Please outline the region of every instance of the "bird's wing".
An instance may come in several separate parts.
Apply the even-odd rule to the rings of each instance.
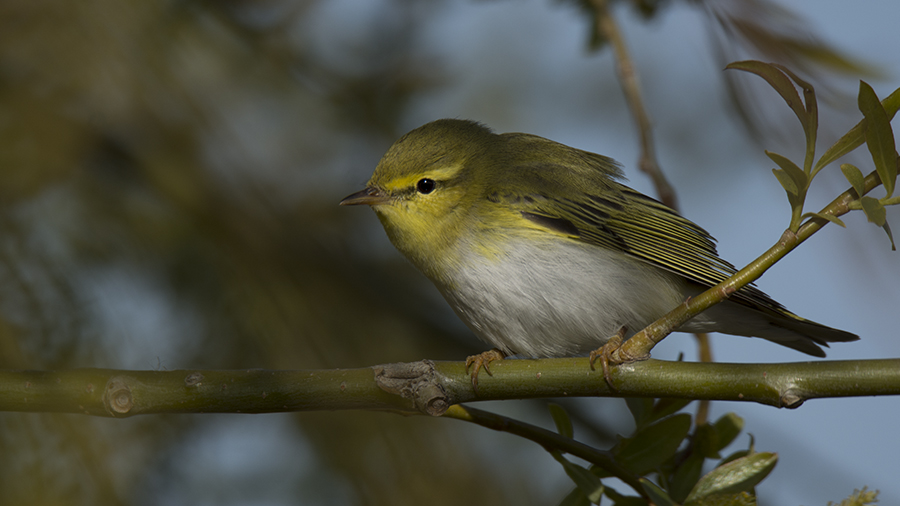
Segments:
[[[542,163],[521,165],[514,173],[522,179],[540,178],[520,187],[544,189],[538,194],[505,196],[504,203],[518,209],[523,217],[551,232],[600,247],[613,249],[682,276],[688,280],[707,288],[715,285],[737,272],[735,267],[718,256],[714,240],[707,231],[663,204],[612,179],[615,175],[608,170],[596,171],[573,170],[569,163],[565,167]],[[784,316],[798,318],[755,286],[748,285],[732,296],[732,300],[754,308],[771,311]],[[615,163],[602,156],[581,152],[598,158],[592,160],[588,157],[588,165]]]

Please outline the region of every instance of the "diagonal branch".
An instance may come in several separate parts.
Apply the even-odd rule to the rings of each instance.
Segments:
[[[530,440],[539,444],[549,451],[556,450],[581,458],[607,471],[630,486],[647,499],[646,493],[637,476],[616,461],[610,452],[600,450],[540,427],[468,406],[460,405],[454,405],[442,416],[474,423],[496,431],[509,433]]]
[[[649,358],[650,350],[673,331],[681,325],[710,307],[725,300],[738,290],[759,278],[774,264],[827,224],[829,220],[814,216],[801,225],[796,233],[786,230],[778,242],[755,260],[729,278],[684,303],[632,337],[611,354],[611,363],[620,363]],[[824,208],[817,214],[838,217],[846,213],[851,209],[850,204],[861,197],[854,189],[849,189]],[[881,184],[877,173],[873,171],[864,180],[863,195]]]

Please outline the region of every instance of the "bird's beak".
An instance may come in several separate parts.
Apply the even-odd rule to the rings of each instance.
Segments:
[[[363,190],[350,195],[340,201],[340,205],[370,205],[374,206],[388,203],[390,201],[390,197],[380,189],[371,187],[368,187]]]

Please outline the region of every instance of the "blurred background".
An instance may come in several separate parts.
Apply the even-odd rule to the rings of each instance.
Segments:
[[[638,138],[615,75],[611,51],[595,35],[588,1],[368,0],[158,1],[154,2],[7,0],[0,5],[0,367],[18,369],[347,368],[418,359],[458,360],[485,349],[455,317],[431,285],[392,249],[373,213],[363,208],[338,208],[339,199],[362,188],[383,152],[401,134],[432,119],[452,117],[480,120],[498,131],[525,131],[616,158],[624,164],[632,187],[653,195],[653,186],[636,169]],[[0,504],[259,505],[556,504],[573,486],[557,463],[534,444],[451,420],[362,412],[262,415],[184,415],[111,420],[72,415],[0,413]],[[883,97],[900,85],[898,9],[893,0],[859,2],[781,0],[633,1],[613,4],[633,54],[653,121],[660,163],[679,195],[682,212],[718,237],[720,254],[740,267],[775,242],[789,221],[789,208],[762,148],[801,160],[800,124],[759,78],[721,70],[728,61],[750,58],[784,62],[816,85],[820,97],[823,148],[859,120],[855,94],[861,76]],[[813,400],[794,412],[746,404],[713,403],[713,419],[730,410],[744,417],[759,450],[778,451],[782,460],[759,489],[762,503],[815,505],[839,500],[864,485],[882,490],[882,504],[898,504],[896,398]],[[896,309],[900,294],[900,258],[879,229],[852,215],[846,230],[830,226],[779,264],[757,284],[802,316],[860,334],[861,342],[833,346],[830,359],[899,357]],[[632,426],[621,399],[566,400],[582,440],[607,448]],[[761,340],[713,336],[713,351],[718,361],[798,361],[806,356]],[[553,426],[543,400],[481,405],[544,426]],[[808,207],[816,209],[847,187],[835,166],[815,184]],[[657,358],[697,357],[693,337],[678,334],[653,351]],[[872,163],[860,152],[851,160],[868,173]]]

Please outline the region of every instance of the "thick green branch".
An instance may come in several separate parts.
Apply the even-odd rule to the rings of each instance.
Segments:
[[[477,398],[467,392],[459,392],[456,402],[541,397],[612,396],[755,402],[778,407],[797,408],[805,399],[884,395],[900,395],[900,359],[848,361],[824,361],[766,364],[674,362],[651,360],[621,365],[612,372],[612,379],[616,391],[612,393],[599,371],[585,370],[587,358],[533,360],[507,360],[492,363],[493,377],[480,377]]]
[[[179,413],[265,413],[316,410],[355,409],[382,409],[415,410],[412,404],[375,386],[373,368],[352,369],[291,371],[246,370],[160,371],[137,371],[102,369],[79,369],[60,371],[0,371],[0,411],[79,413],[98,416],[123,417],[142,414]]]
[[[623,365],[614,370],[612,377],[616,392],[611,391],[599,371],[591,371],[587,358],[505,360],[492,363],[493,376],[482,375],[477,394],[473,390],[463,362],[420,362],[341,370],[271,371],[131,371],[100,369],[81,369],[65,371],[0,371],[0,411],[61,412],[113,417],[167,413],[263,413],[326,410],[368,409],[443,414],[453,404],[485,400],[593,396],[668,397],[705,400],[749,401],[780,407],[797,407],[806,399],[830,397],[900,395],[900,360],[826,361],[773,364],[742,364],[647,361]]]

